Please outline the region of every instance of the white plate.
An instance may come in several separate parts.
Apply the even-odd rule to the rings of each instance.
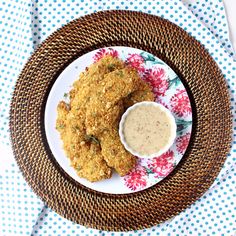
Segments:
[[[48,142],[51,150],[56,160],[66,173],[81,184],[87,187],[100,192],[116,194],[125,194],[140,191],[152,186],[160,181],[168,175],[180,161],[188,145],[190,139],[192,128],[192,113],[190,101],[187,93],[181,81],[172,69],[161,60],[153,55],[138,49],[126,47],[112,47],[95,50],[80,57],[67,66],[57,79],[54,84],[49,94],[46,105],[45,112],[45,129]],[[117,173],[113,173],[112,178],[98,182],[92,183],[77,176],[75,170],[70,166],[69,159],[66,157],[58,131],[56,130],[57,106],[60,101],[65,99],[64,94],[69,92],[72,87],[73,82],[78,79],[79,74],[87,67],[106,54],[110,54],[114,56],[122,59],[139,71],[141,78],[147,81],[153,86],[153,90],[156,97],[156,102],[160,103],[168,108],[174,116],[177,124],[177,137],[171,148],[165,153],[159,157],[148,159],[139,158],[137,166],[127,175],[121,178]]]

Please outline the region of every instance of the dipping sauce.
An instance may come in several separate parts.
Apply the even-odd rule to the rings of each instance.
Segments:
[[[122,143],[126,146],[128,150],[134,154],[141,156],[149,157],[153,155],[161,154],[168,150],[173,143],[176,136],[176,126],[174,118],[170,111],[163,106],[154,102],[142,102],[136,104],[132,107],[127,110],[125,116],[123,119],[121,130],[123,137]]]

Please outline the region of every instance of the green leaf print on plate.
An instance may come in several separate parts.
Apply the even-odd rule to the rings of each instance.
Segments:
[[[159,60],[151,54],[145,52],[141,52],[140,54],[143,59],[144,59],[146,65],[146,62],[151,62],[153,64],[159,64],[164,65],[164,64],[163,62]]]
[[[190,126],[191,124],[192,126],[192,121],[188,121],[181,119],[177,120],[176,121],[177,129],[177,133],[178,135],[182,135],[184,130]]]

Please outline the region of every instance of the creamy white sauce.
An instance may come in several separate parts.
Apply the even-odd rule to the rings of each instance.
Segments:
[[[168,145],[173,137],[173,122],[169,114],[159,107],[151,105],[145,105],[141,106],[138,106],[130,111],[126,117],[124,123],[123,128],[123,132],[124,138],[128,146],[133,150],[138,153],[142,155],[151,155],[157,153]]]

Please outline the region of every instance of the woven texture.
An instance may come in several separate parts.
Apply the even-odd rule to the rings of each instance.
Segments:
[[[225,160],[230,147],[232,126],[229,97],[225,81],[216,64],[204,48],[198,42],[177,26],[159,17],[136,12],[124,11],[105,11],[83,17],[68,24],[50,36],[34,53],[24,68],[17,82],[12,101],[10,123],[12,143],[16,159],[26,179],[36,193],[54,210],[63,216],[82,225],[94,228],[113,231],[125,231],[150,227],[166,220],[180,212],[199,198],[210,186],[219,172]],[[99,193],[88,189],[71,179],[58,165],[49,149],[46,139],[44,128],[44,110],[47,97],[53,83],[65,67],[76,58],[92,50],[105,46],[117,46],[120,45],[136,47],[154,54],[166,62],[180,77],[187,88],[191,99],[193,110],[193,133],[189,147],[183,159],[173,172],[165,179],[154,187],[138,193],[119,196]]]

